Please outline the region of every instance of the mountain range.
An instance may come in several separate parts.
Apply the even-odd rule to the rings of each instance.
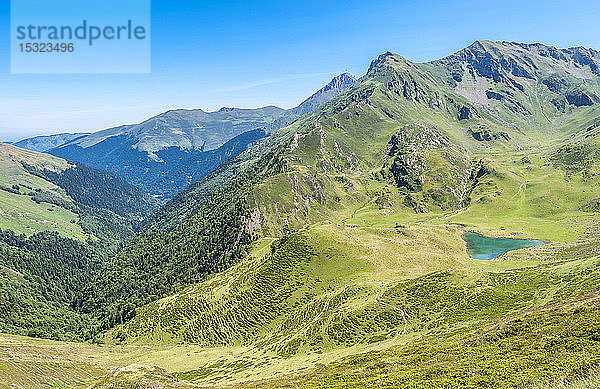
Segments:
[[[18,142],[17,146],[37,151],[44,151],[56,156],[84,163],[94,168],[110,171],[133,184],[142,188],[159,198],[169,199],[189,185],[201,178],[227,159],[238,154],[276,129],[287,126],[301,116],[312,111],[325,102],[350,88],[357,81],[350,75],[344,72],[297,106],[287,110],[273,106],[251,109],[230,108],[224,107],[215,112],[205,112],[201,109],[168,111],[138,124],[115,127],[83,136],[64,134],[51,137],[37,137]]]
[[[597,382],[600,363],[600,207],[600,52],[582,47],[561,49],[539,44],[480,41],[435,62],[416,63],[390,52],[379,55],[358,82],[344,75],[318,92],[303,114],[266,107],[259,114],[264,125],[249,119],[240,128],[228,127],[228,140],[199,136],[191,124],[207,116],[233,122],[229,115],[255,115],[257,111],[169,112],[138,125],[82,138],[53,150],[89,149],[112,142],[158,161],[173,147],[209,153],[229,145],[234,151],[154,212],[137,213],[136,236],[117,253],[86,274],[62,309],[82,317],[81,338],[110,345],[104,347],[9,338],[16,380],[23,383],[88,384],[92,387],[245,387],[286,388],[409,387],[531,387],[565,381]],[[543,244],[506,253],[491,260],[474,260],[463,237],[468,231],[499,239],[540,239]],[[167,147],[143,136],[128,138],[122,134],[142,134],[155,128],[158,137],[174,132],[194,133]],[[140,194],[131,204],[153,204]],[[15,279],[17,271],[7,263],[5,272]],[[261,132],[234,142],[249,131]]]

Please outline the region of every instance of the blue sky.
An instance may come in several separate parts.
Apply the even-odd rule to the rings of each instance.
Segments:
[[[294,106],[337,74],[347,70],[356,76],[362,75],[373,58],[386,51],[396,52],[413,61],[426,61],[442,57],[458,50],[477,40],[504,40],[526,42],[540,42],[560,47],[583,46],[600,49],[600,6],[599,2],[531,1],[510,2],[504,1],[383,1],[221,1],[153,0],[152,5],[152,70],[150,74],[128,75],[93,74],[85,75],[11,75],[9,53],[10,3],[5,0],[0,9],[0,140],[14,140],[34,135],[70,131],[96,130],[124,123],[134,123],[171,108],[200,108],[212,111],[223,106],[254,107],[272,104],[284,107]]]

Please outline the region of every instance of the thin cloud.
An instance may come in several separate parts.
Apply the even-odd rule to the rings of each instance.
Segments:
[[[267,85],[275,84],[283,82],[301,79],[305,79],[320,76],[333,74],[329,72],[319,72],[321,73],[316,73],[294,74],[281,77],[261,80],[251,82],[232,86],[224,88],[220,88],[213,91],[214,92],[222,93],[223,92],[234,92],[239,91],[246,90]]]

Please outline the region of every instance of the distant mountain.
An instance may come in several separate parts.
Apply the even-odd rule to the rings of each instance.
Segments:
[[[42,136],[38,136],[22,140],[11,144],[18,147],[33,151],[41,152],[45,152],[49,150],[60,146],[64,144],[85,136],[89,135],[89,133],[61,133],[61,134]]]
[[[300,116],[313,111],[333,98],[346,91],[356,84],[358,81],[353,76],[348,73],[343,73],[334,78],[325,86],[304,101],[296,107],[291,110],[295,115]]]
[[[206,112],[200,109],[189,110],[181,109],[168,111],[137,124],[116,127],[94,133],[87,136],[73,141],[62,147],[69,147],[76,146],[87,149],[97,145],[110,138],[119,136],[126,137],[130,148],[150,154],[168,147],[178,147],[182,149],[206,151],[217,149],[229,140],[245,132],[260,128],[267,128],[277,120],[285,117],[288,112],[284,109],[272,106],[253,109],[245,109],[224,107],[215,112]]]
[[[273,106],[251,109],[232,108],[224,107],[214,113],[200,110],[176,110],[168,111],[138,124],[115,127],[78,138],[49,151],[53,155],[82,162],[93,167],[110,171],[160,198],[171,198],[190,184],[203,177],[225,160],[240,153],[273,131],[286,126],[349,88],[357,82],[351,75],[345,73],[336,77],[323,88],[294,108],[287,110]]]

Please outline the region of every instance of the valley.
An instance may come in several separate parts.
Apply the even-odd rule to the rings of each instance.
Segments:
[[[481,41],[445,58],[417,64],[389,51],[374,59],[364,77],[347,90],[238,150],[152,213],[156,205],[136,191],[99,197],[94,203],[119,198],[142,207],[133,215],[120,202],[105,205],[139,221],[118,250],[98,263],[97,270],[86,275],[65,308],[90,321],[86,344],[77,338],[34,339],[36,334],[0,335],[0,385],[108,388],[266,387],[279,388],[409,387],[418,388],[467,387],[522,388],[597,380],[600,361],[599,294],[600,270],[600,219],[596,200],[600,197],[600,53],[586,48],[558,49],[544,45]],[[467,231],[495,238],[536,239],[547,243],[510,251],[492,259],[472,259],[463,236]],[[29,168],[24,169],[65,185],[51,171]],[[6,264],[1,279],[19,277],[19,269]],[[68,162],[48,156],[63,169]],[[42,182],[60,195],[69,194]]]
[[[243,385],[249,380],[267,380],[260,384],[269,387],[313,387],[312,374],[324,375],[333,386],[342,377],[322,365],[364,353],[393,366],[400,363],[415,374],[427,374],[428,366],[416,371],[416,357],[407,359],[407,353],[425,356],[443,355],[445,347],[461,353],[463,342],[489,335],[482,325],[498,329],[518,325],[514,318],[524,312],[528,320],[549,315],[552,325],[547,331],[557,331],[568,323],[555,322],[554,315],[565,315],[580,306],[594,307],[598,300],[593,291],[598,281],[598,220],[575,209],[574,205],[588,202],[582,188],[581,195],[573,204],[557,196],[555,221],[547,222],[547,214],[523,216],[519,229],[508,228],[493,217],[481,227],[468,221],[480,211],[467,209],[447,218],[420,223],[418,215],[398,226],[398,215],[360,205],[335,221],[315,223],[294,233],[272,255],[276,238],[262,238],[254,244],[249,259],[201,283],[138,310],[131,321],[108,332],[102,346],[58,343],[10,337],[12,369],[24,369],[26,379],[47,380],[49,371],[57,371],[49,383],[71,385],[95,382],[118,368],[135,364],[161,366],[177,381],[166,381],[168,387]],[[498,236],[541,237],[553,243],[503,254],[501,260],[480,261],[469,258],[461,229],[471,229]],[[503,359],[503,343],[492,343],[494,348],[478,346],[461,363],[466,370],[480,358],[490,358],[489,369],[512,360]],[[514,193],[530,198],[538,195],[534,185],[536,173],[523,176],[531,185],[519,189],[520,185],[502,186],[505,200],[515,200]],[[530,369],[532,380],[556,360],[532,361],[519,369]],[[345,369],[344,376],[364,380],[367,373],[351,370],[357,365],[335,362],[335,369]],[[35,374],[25,361],[49,356],[61,369],[35,362]],[[65,377],[60,372],[71,363],[81,375]],[[145,377],[150,382],[157,378],[138,369],[130,377]],[[588,363],[593,360],[576,352],[571,357]],[[577,364],[557,370],[554,374],[568,374]],[[555,169],[547,166],[539,177],[546,177]],[[401,382],[401,377],[383,375],[393,382]],[[524,332],[515,341],[529,343]],[[369,376],[380,383],[383,376]],[[542,222],[546,234],[538,233]],[[408,375],[406,379],[415,380],[416,375]],[[595,355],[595,349],[585,351]]]

